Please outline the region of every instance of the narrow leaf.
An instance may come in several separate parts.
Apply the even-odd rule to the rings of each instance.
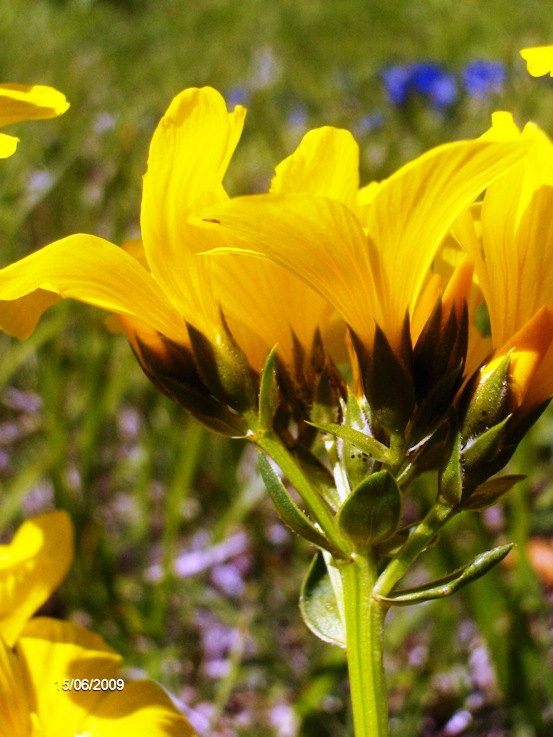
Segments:
[[[388,597],[376,596],[382,601],[391,605],[405,606],[447,597],[454,593],[467,584],[478,579],[503,560],[513,547],[515,543],[510,543],[506,545],[497,547],[478,556],[470,563],[445,577],[420,587],[402,590]]]
[[[323,424],[310,423],[322,432],[332,434],[346,441],[363,452],[380,462],[387,463],[391,462],[391,455],[388,447],[366,434],[353,428],[333,423]]]
[[[262,453],[258,453],[258,461],[261,475],[271,498],[276,507],[278,512],[282,519],[294,532],[318,546],[332,553],[337,552],[324,536],[313,524],[309,519],[297,506],[284,485],[266,458]]]
[[[339,606],[322,552],[318,551],[313,559],[303,583],[300,598],[300,610],[306,624],[311,631],[323,641],[345,648],[346,639],[345,626],[340,614]]]

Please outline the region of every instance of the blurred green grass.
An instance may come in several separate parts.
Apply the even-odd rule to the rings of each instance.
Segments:
[[[0,190],[1,265],[73,232],[91,232],[117,242],[137,235],[141,187],[150,136],[173,95],[186,86],[212,84],[230,100],[243,99],[249,110],[246,129],[225,183],[232,194],[265,189],[275,164],[294,149],[306,129],[325,124],[349,127],[361,144],[362,182],[381,177],[432,144],[484,132],[493,109],[511,109],[520,124],[531,117],[553,132],[553,90],[548,80],[530,80],[518,55],[519,48],[553,41],[553,6],[547,2],[355,0],[285,0],[278,2],[218,0],[0,0],[0,80],[52,84],[64,92],[73,105],[63,118],[16,126],[21,142],[16,156],[4,161]],[[123,653],[130,668],[163,682],[190,711],[201,734],[340,737],[347,733],[346,667],[341,653],[320,645],[305,629],[296,606],[299,588],[311,551],[279,524],[256,476],[254,460],[242,445],[209,435],[157,393],[145,380],[123,338],[107,333],[101,314],[80,305],[63,303],[49,313],[30,340],[20,344],[0,335],[0,527],[6,535],[25,517],[55,506],[69,510],[77,529],[77,556],[71,574],[46,611],[90,625]],[[540,581],[523,552],[530,536],[552,539],[553,489],[551,482],[551,415],[544,417],[513,463],[532,474],[528,483],[480,522],[470,517],[450,531],[428,557],[426,569],[449,570],[499,540],[516,539],[521,554],[515,567],[495,574],[449,604],[421,607],[390,617],[388,655],[394,735],[550,735],[553,697],[545,672],[551,672],[552,591]],[[419,103],[398,111],[387,103],[379,74],[385,64],[432,59],[457,72],[475,57],[501,61],[509,73],[503,94],[480,101],[463,99],[445,116]],[[453,717],[468,711],[474,716],[463,732],[447,731]],[[490,665],[490,675],[477,680],[483,657]],[[382,119],[382,126],[366,124],[373,115]]]

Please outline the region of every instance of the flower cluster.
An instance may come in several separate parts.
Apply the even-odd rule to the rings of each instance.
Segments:
[[[144,183],[141,214],[142,239],[120,247],[92,235],[75,235],[56,242],[0,271],[0,325],[8,333],[23,338],[31,332],[43,312],[60,298],[75,298],[114,313],[144,370],[157,387],[215,432],[251,439],[291,474],[309,513],[309,519],[272,481],[273,496],[287,522],[321,545],[347,556],[357,544],[345,528],[346,508],[359,487],[367,510],[365,479],[394,477],[387,520],[372,542],[392,541],[402,526],[401,499],[418,473],[433,468],[439,475],[438,501],[453,511],[486,507],[509,489],[518,477],[495,477],[553,393],[553,241],[549,227],[553,143],[534,123],[520,131],[507,113],[495,115],[491,129],[480,138],[438,146],[408,163],[385,180],[359,187],[359,149],[349,131],[326,127],[307,132],[296,151],[279,164],[267,194],[229,198],[221,182],[242,130],[246,110],[239,105],[230,113],[220,93],[205,87],[177,94],[153,135]],[[320,465],[321,445],[321,430],[330,468],[320,466],[318,479],[300,469]],[[382,488],[375,497],[382,504]]]
[[[55,243],[0,271],[0,325],[13,336],[28,336],[44,310],[61,297],[75,298],[115,313],[143,369],[157,386],[214,431],[259,440],[259,429],[274,431],[288,449],[315,452],[316,426],[345,425],[370,438],[362,468],[339,482],[338,503],[323,493],[334,515],[364,473],[390,468],[405,487],[421,469],[442,468],[444,456],[457,458],[455,502],[451,490],[439,492],[458,508],[493,499],[499,487],[484,484],[505,464],[521,436],[552,395],[553,281],[549,219],[551,141],[532,123],[520,132],[508,114],[495,116],[492,128],[479,139],[441,145],[405,165],[386,180],[359,187],[359,149],[349,131],[326,127],[308,132],[295,152],[278,165],[268,194],[230,198],[223,189],[222,178],[241,133],[246,111],[240,106],[228,113],[224,99],[212,88],[185,90],[174,99],[153,136],[144,184],[141,215],[142,239],[120,247],[92,235],[75,235]],[[274,345],[277,391],[269,408],[258,405],[260,378],[266,356]]]
[[[146,374],[158,388],[213,431],[250,440],[261,450],[260,469],[268,490],[286,524],[330,555],[317,554],[303,587],[302,612],[313,632],[347,649],[356,729],[377,717],[379,734],[386,734],[382,687],[381,631],[386,608],[445,596],[500,562],[511,546],[494,549],[442,580],[411,590],[394,588],[449,518],[463,510],[481,510],[504,495],[520,477],[498,474],[553,395],[553,141],[534,123],[519,128],[509,113],[494,114],[491,128],[478,139],[453,142],[432,148],[385,179],[359,186],[359,148],[349,131],[325,127],[308,132],[295,151],[277,166],[268,193],[230,198],[221,183],[243,128],[245,109],[238,104],[230,113],[222,96],[212,88],[192,88],[177,94],[153,135],[143,187],[140,239],[120,246],[89,234],[66,237],[0,270],[0,327],[12,336],[27,337],[45,311],[61,298],[77,299],[112,313]],[[120,658],[95,635],[71,624],[31,617],[61,580],[71,559],[71,533],[67,518],[60,512],[25,525],[9,547],[0,550],[0,713],[13,735],[111,733],[115,719],[118,734],[194,734],[158,687],[141,681],[118,691]],[[416,91],[443,109],[456,98],[455,80],[436,66],[419,64],[387,71],[386,83],[397,105]],[[435,500],[410,530],[406,529],[402,503],[417,476],[431,469],[437,481]],[[468,94],[482,95],[501,84],[501,69],[480,63],[464,70]],[[0,123],[33,116],[21,110],[30,90],[4,89],[5,114]],[[532,74],[553,73],[553,51],[550,47],[522,51]],[[30,101],[35,117],[62,113],[65,103],[50,94]],[[292,497],[266,456],[278,464],[302,500]],[[375,686],[369,704],[363,670],[368,656]],[[95,678],[109,690],[99,695],[87,687]],[[8,156],[14,144],[0,139]],[[55,688],[60,681],[80,688]]]
[[[382,70],[381,76],[388,99],[395,107],[404,107],[411,98],[419,97],[425,100],[436,110],[445,111],[458,101],[461,88],[471,97],[481,99],[501,92],[506,78],[505,68],[501,62],[477,59],[470,62],[461,70],[460,77],[437,62],[429,61],[390,65]]]
[[[73,528],[66,512],[56,511],[27,520],[16,533],[11,543],[0,548],[0,733],[16,737],[34,737],[38,735],[74,735],[79,734],[110,735],[146,735],[154,737],[193,737],[193,730],[160,687],[149,681],[125,682],[120,673],[122,658],[98,636],[79,625],[46,617],[33,617],[36,611],[49,597],[67,573],[73,554]]]

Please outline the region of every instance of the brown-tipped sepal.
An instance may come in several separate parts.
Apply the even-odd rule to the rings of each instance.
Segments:
[[[244,436],[248,429],[242,418],[211,394],[198,370],[194,356],[189,347],[157,334],[155,341],[142,339],[136,332],[132,337],[131,344],[139,362],[146,375],[159,390],[186,410],[211,431],[230,437]]]
[[[412,359],[408,320],[406,320],[402,336],[401,348],[399,354],[394,351],[382,329],[377,325],[375,329],[374,342],[370,353],[353,331],[350,331],[353,346],[359,367],[364,391],[373,413],[379,424],[394,434],[402,434],[413,413],[415,398],[415,390],[411,365]]]
[[[227,405],[239,414],[252,409],[256,402],[256,393],[252,373],[245,356],[222,320],[222,327],[214,341],[210,341],[205,335],[191,325],[187,323],[188,332],[197,367],[206,387],[215,398]]]

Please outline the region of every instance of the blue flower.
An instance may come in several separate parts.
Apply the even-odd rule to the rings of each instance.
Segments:
[[[457,87],[457,83],[454,75],[437,64],[432,62],[419,62],[412,65],[412,79],[411,84],[414,91],[428,98],[434,108],[442,110],[452,104],[456,101],[458,92]]]
[[[412,65],[398,65],[392,65],[382,70],[381,75],[389,101],[394,105],[401,108],[406,102],[411,90],[411,85]]]
[[[401,108],[412,95],[419,95],[427,99],[435,109],[442,110],[448,107],[456,101],[458,92],[455,76],[435,62],[415,62],[410,64],[398,65],[392,65],[383,70],[381,74],[388,98],[392,104]]]
[[[462,73],[463,84],[466,90],[469,95],[478,99],[482,99],[491,94],[501,92],[506,76],[505,68],[501,62],[497,62],[481,60],[474,60],[466,65]]]

